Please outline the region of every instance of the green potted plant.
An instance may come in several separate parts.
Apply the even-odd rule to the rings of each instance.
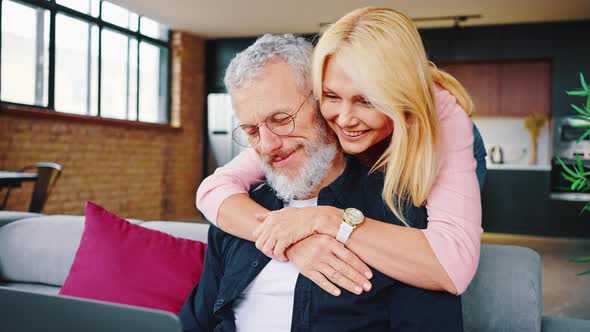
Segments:
[[[590,90],[588,85],[586,82],[582,73],[580,73],[581,90],[567,91],[566,93],[571,96],[582,97],[586,97],[586,102],[581,105],[571,104],[571,106],[578,114],[574,117],[580,121],[574,126],[581,128],[587,128],[577,141],[578,143],[589,136],[590,136]],[[571,189],[580,192],[590,192],[590,167],[585,166],[577,155],[576,162],[573,166],[569,167],[560,159],[558,157],[558,161],[563,168],[562,176],[571,183]],[[577,263],[590,263],[590,256],[574,258],[569,261]],[[590,201],[581,209],[580,214],[590,211]],[[579,275],[590,274],[590,270],[585,271],[578,274]]]

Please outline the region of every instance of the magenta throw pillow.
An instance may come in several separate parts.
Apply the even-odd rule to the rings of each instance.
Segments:
[[[206,244],[188,239],[177,238],[162,232],[146,228],[133,224],[92,202],[87,202],[85,226],[79,247],[67,278],[59,294],[65,295],[159,309],[178,314],[191,290],[199,281],[203,268]]]

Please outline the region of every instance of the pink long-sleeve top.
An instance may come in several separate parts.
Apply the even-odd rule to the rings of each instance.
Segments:
[[[447,91],[437,87],[435,98],[440,124],[440,169],[436,180],[428,197],[426,205],[428,216],[427,228],[422,230],[437,258],[454,284],[459,294],[465,291],[475,274],[479,260],[481,236],[483,231],[481,227],[481,204],[479,187],[476,175],[476,162],[473,155],[473,124],[456,99]],[[251,186],[264,181],[264,174],[258,157],[253,149],[247,149],[224,166],[219,168],[202,182],[197,191],[196,204],[210,222],[216,225],[217,212],[222,202],[231,195],[248,192]]]

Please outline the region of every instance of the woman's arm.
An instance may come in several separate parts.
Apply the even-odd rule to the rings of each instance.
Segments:
[[[439,262],[422,230],[383,222],[365,217],[365,223],[353,232],[345,246],[359,257],[364,263],[395,279],[420,288],[457,293],[452,282]],[[341,223],[344,210],[329,206],[299,208],[287,208],[265,214],[264,222],[254,231],[257,237],[256,246],[267,256],[285,260],[287,251],[292,249],[290,245],[317,233],[335,238]]]
[[[227,164],[219,168],[210,176],[203,180],[197,191],[196,200],[197,207],[212,224],[217,226],[229,234],[251,241],[255,240],[251,232],[260,224],[254,215],[269,211],[250,199],[247,193],[253,185],[264,181],[264,174],[258,157],[253,149],[246,149]]]
[[[464,292],[476,273],[480,253],[481,237],[483,230],[481,226],[482,213],[481,208],[480,186],[476,174],[476,162],[474,158],[474,146],[473,123],[466,115],[462,108],[457,104],[454,97],[444,90],[438,90],[437,95],[437,106],[439,110],[441,129],[441,166],[437,181],[430,192],[426,206],[428,213],[428,228],[423,231],[438,260],[452,281],[459,295]]]

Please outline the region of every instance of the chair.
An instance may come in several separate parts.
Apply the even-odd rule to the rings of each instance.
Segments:
[[[34,187],[31,200],[28,211],[30,212],[41,213],[44,205],[61,175],[62,166],[58,164],[50,162],[42,162],[36,164],[23,167],[17,172],[25,172],[33,170],[36,170],[38,177]],[[6,204],[12,188],[9,187],[2,203],[2,209]]]

